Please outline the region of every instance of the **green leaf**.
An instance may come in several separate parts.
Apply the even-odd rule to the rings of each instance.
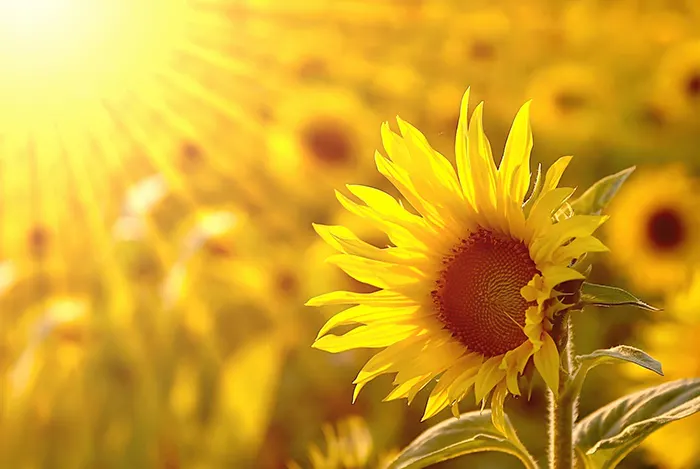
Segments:
[[[518,457],[527,468],[537,469],[536,463],[517,437],[510,421],[506,415],[506,435],[493,426],[490,409],[481,412],[477,411],[462,414],[459,419],[451,418],[440,423],[427,430],[419,436],[402,451],[390,465],[388,469],[420,469],[447,460],[471,453],[487,451],[497,451],[507,453]]]
[[[617,173],[604,177],[595,183],[578,198],[570,203],[573,209],[575,214],[592,215],[598,215],[604,210],[626,180],[636,168],[631,167]]]
[[[691,415],[700,411],[700,378],[675,381],[641,391],[624,397],[596,411],[577,424],[574,431],[574,438],[577,454],[584,463],[586,469],[610,469],[615,467],[624,457],[644,440],[648,435],[669,423]]]
[[[579,395],[585,379],[589,371],[598,365],[607,364],[613,364],[619,362],[628,362],[633,363],[663,376],[661,363],[650,356],[642,350],[629,346],[622,345],[609,349],[605,349],[597,350],[589,354],[576,357],[576,362],[578,366],[575,370],[570,390],[578,396]]]
[[[621,306],[628,305],[651,311],[658,311],[660,310],[644,302],[630,293],[620,288],[611,286],[594,284],[592,283],[584,282],[581,289],[580,305],[583,306],[591,305],[607,307],[612,306]]]

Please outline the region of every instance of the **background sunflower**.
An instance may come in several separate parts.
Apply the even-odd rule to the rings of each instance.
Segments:
[[[362,415],[379,449],[401,447],[426,427],[419,423],[429,392],[418,393],[411,408],[396,402],[378,404],[391,388],[390,379],[376,379],[352,405],[350,381],[369,355],[364,349],[334,357],[309,348],[320,326],[336,309],[319,311],[302,306],[307,298],[330,290],[372,291],[322,260],[328,253],[311,228],[311,222],[344,225],[379,247],[387,242],[381,235],[339,213],[331,193],[346,183],[375,185],[396,195],[375,172],[371,156],[380,143],[378,124],[398,114],[422,130],[438,150],[452,160],[460,94],[470,85],[474,100],[487,100],[484,122],[495,154],[501,154],[515,109],[531,97],[536,160],[548,168],[560,154],[575,154],[561,186],[580,187],[634,163],[639,169],[622,192],[604,237],[613,251],[592,273],[602,282],[649,287],[648,300],[674,298],[696,266],[697,135],[700,130],[700,9],[696,1],[508,0],[384,0],[369,2],[350,0],[99,0],[6,0],[0,3],[0,322],[0,468],[137,467],[205,467],[280,468],[290,460],[304,461],[309,441],[319,441],[319,427],[351,415]],[[577,346],[582,350],[665,338],[678,319],[670,305],[666,314],[590,314],[578,325]],[[532,400],[514,399],[506,405],[522,435],[539,433],[544,423],[531,419],[545,407],[534,392]],[[676,226],[684,226],[682,247],[658,250],[643,239],[655,210],[664,237]],[[581,402],[582,415],[617,396],[601,372],[591,374],[601,391]],[[640,450],[620,467],[688,467],[687,462],[666,460]],[[659,346],[657,357],[697,376],[688,351]],[[507,456],[468,456],[475,467],[517,467]],[[540,456],[546,451],[526,442]],[[689,440],[700,432],[684,431]]]

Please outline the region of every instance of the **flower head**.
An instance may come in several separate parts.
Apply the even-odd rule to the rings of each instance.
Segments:
[[[448,406],[458,416],[458,404],[473,387],[478,403],[492,394],[492,405],[501,406],[507,394],[520,394],[519,378],[531,361],[555,394],[558,389],[559,354],[551,331],[556,314],[565,308],[563,297],[572,293],[557,290],[557,285],[584,277],[571,265],[586,252],[607,250],[592,234],[606,217],[575,215],[564,208],[574,189],[556,187],[571,157],[559,158],[542,178],[540,172],[531,192],[530,155],[532,144],[528,102],[523,106],[515,118],[500,165],[496,168],[482,125],[483,104],[478,105],[467,125],[468,90],[463,99],[455,144],[456,170],[445,157],[434,150],[418,130],[399,118],[400,135],[391,131],[387,122],[382,127],[382,139],[389,158],[376,154],[377,169],[399,190],[412,209],[380,190],[351,184],[348,188],[363,204],[337,193],[341,205],[385,231],[392,243],[383,249],[362,241],[344,226],[316,226],[316,231],[341,253],[328,259],[353,277],[381,289],[373,293],[333,292],[311,299],[309,305],[345,304],[354,306],[332,317],[320,331],[314,347],[335,353],[356,348],[384,348],[369,360],[355,380],[355,398],[362,387],[379,375],[396,372],[395,387],[387,399],[407,397],[410,402],[422,388],[439,378],[428,399],[424,418],[429,418]],[[329,333],[337,326],[354,324],[359,326],[340,336]]]
[[[610,259],[614,265],[624,271],[637,288],[657,292],[671,291],[688,282],[693,266],[700,258],[700,250],[697,244],[700,234],[700,219],[697,215],[700,203],[696,193],[697,181],[681,166],[667,166],[641,172],[623,188],[610,206],[611,222],[606,228],[607,240],[613,250]]]

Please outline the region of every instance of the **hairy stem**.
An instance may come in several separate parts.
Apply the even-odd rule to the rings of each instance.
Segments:
[[[570,333],[570,321],[568,313],[555,321],[552,333],[557,342],[557,347],[560,354],[559,386],[557,398],[552,392],[548,390],[549,402],[549,416],[550,469],[571,469],[575,467],[575,463],[573,447],[573,428],[576,417],[576,403],[577,397],[572,393],[565,392],[571,379],[573,352],[573,345]]]

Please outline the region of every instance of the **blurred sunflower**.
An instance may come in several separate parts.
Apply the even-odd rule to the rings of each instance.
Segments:
[[[310,469],[386,469],[396,453],[395,451],[386,452],[373,458],[373,439],[365,421],[360,416],[351,416],[337,423],[335,427],[327,423],[322,428],[326,444],[326,452],[322,451],[317,445],[313,444],[309,447]],[[295,462],[289,462],[288,469],[300,469],[303,467]]]
[[[600,139],[603,131],[609,124],[611,114],[605,111],[610,105],[611,89],[603,70],[584,63],[568,62],[553,65],[537,70],[531,77],[526,94],[538,104],[533,108],[532,121],[534,126],[548,135],[549,139],[564,140],[590,144],[590,140]]]
[[[366,123],[378,120],[359,98],[346,89],[330,87],[305,87],[289,91],[286,97],[276,109],[275,124],[270,131],[270,157],[268,169],[284,186],[305,200],[317,200],[319,188],[335,186],[340,180],[352,179],[369,172],[371,168],[367,158],[361,158],[374,148],[374,138],[366,130]],[[315,182],[312,184],[299,184],[299,180]]]
[[[668,166],[652,170],[641,171],[627,184],[623,187],[609,208],[612,219],[606,230],[607,241],[613,251],[609,261],[625,273],[637,288],[653,292],[661,292],[676,289],[687,281],[690,270],[698,260],[700,253],[697,240],[700,235],[699,201],[697,195],[697,182],[680,166]]]
[[[687,125],[687,121],[696,124],[700,118],[700,40],[694,39],[682,43],[672,48],[663,56],[656,72],[654,92],[662,96],[667,105],[669,116],[674,122]]]
[[[347,49],[345,39],[337,28],[290,28],[283,29],[280,34],[289,35],[288,40],[279,42],[276,58],[281,69],[280,74],[280,79],[298,83],[324,82],[334,76],[338,76],[338,67],[343,70],[344,60],[339,59],[343,56],[343,51]]]
[[[452,15],[448,20],[450,26],[445,28],[450,32],[446,37],[439,51],[439,56],[443,64],[468,73],[470,68],[480,71],[469,78],[474,79],[481,78],[487,81],[493,66],[502,63],[507,47],[511,25],[509,18],[501,9],[493,8],[480,10],[464,12]]]
[[[458,415],[458,403],[473,386],[477,402],[485,401],[493,390],[492,407],[501,411],[506,394],[520,395],[519,378],[531,360],[553,393],[558,393],[559,354],[552,333],[556,313],[564,309],[558,284],[583,279],[583,275],[569,266],[584,253],[607,250],[592,234],[606,217],[570,215],[554,218],[574,190],[556,187],[571,157],[562,157],[549,169],[543,183],[524,201],[530,186],[530,155],[532,143],[528,102],[519,110],[511,129],[500,166],[497,170],[482,124],[483,102],[476,107],[467,128],[468,92],[463,97],[455,147],[457,170],[440,154],[434,151],[419,130],[397,117],[401,135],[393,133],[386,122],[382,127],[382,139],[390,160],[377,153],[375,157],[378,170],[392,182],[420,216],[389,195],[372,187],[349,185],[348,189],[367,205],[358,204],[337,192],[341,205],[385,231],[394,245],[381,249],[359,239],[347,227],[315,225],[318,234],[341,253],[328,259],[354,278],[381,289],[367,294],[343,291],[329,293],[309,300],[308,305],[357,304],[333,317],[322,328],[313,347],[334,353],[359,348],[385,348],[370,359],[356,378],[355,399],[362,387],[381,374],[396,373],[395,387],[386,400],[408,397],[409,403],[422,388],[439,376],[439,381],[429,396],[423,419],[429,418],[448,406]],[[329,334],[337,325],[360,325],[342,336]],[[503,424],[496,410],[494,423]]]
[[[645,349],[664,364],[664,381],[669,380],[700,376],[700,349],[697,338],[700,334],[700,271],[696,271],[689,288],[672,295],[667,302],[664,314],[659,316],[654,322],[647,322],[639,333],[645,344]],[[665,469],[682,469],[696,467],[695,463],[700,460],[700,436],[697,431],[700,421],[700,415],[695,415],[672,424],[651,435],[643,445],[651,454],[658,467]],[[649,377],[633,370],[627,370],[647,387]]]

